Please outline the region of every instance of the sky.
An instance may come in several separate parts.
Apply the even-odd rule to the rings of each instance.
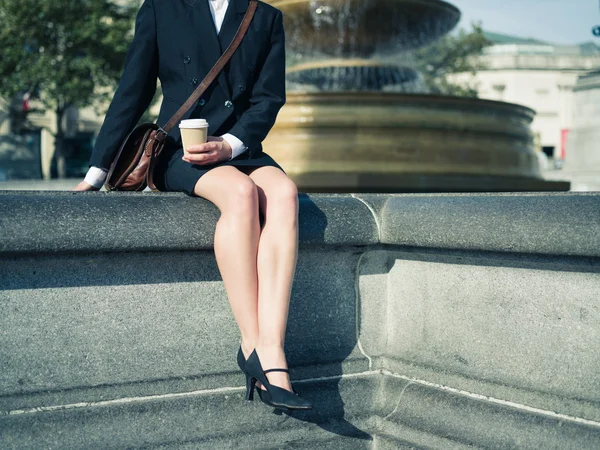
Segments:
[[[482,21],[484,30],[523,37],[529,37],[557,44],[575,44],[592,41],[600,46],[600,38],[594,36],[591,31],[593,27],[600,24],[600,0],[445,0],[459,8],[463,14],[459,27],[469,28],[472,21]]]

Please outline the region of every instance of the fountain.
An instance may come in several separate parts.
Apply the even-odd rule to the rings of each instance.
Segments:
[[[280,111],[276,124],[264,143],[264,149],[276,159],[304,192],[411,192],[569,190],[568,182],[546,181],[541,178],[530,125],[535,112],[523,106],[479,99],[429,95],[418,73],[407,64],[409,52],[435,41],[453,29],[460,19],[460,10],[442,0],[271,0],[271,4],[283,11],[288,58],[287,81],[296,88],[288,89],[286,105]]]

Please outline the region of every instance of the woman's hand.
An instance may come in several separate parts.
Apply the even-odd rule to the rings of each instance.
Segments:
[[[221,137],[208,136],[206,143],[198,145],[191,146],[186,149],[187,153],[181,158],[185,161],[193,164],[204,165],[214,164],[231,158],[232,154],[232,149],[228,142]]]
[[[82,181],[72,190],[75,191],[99,191],[99,189],[91,185],[84,181]]]

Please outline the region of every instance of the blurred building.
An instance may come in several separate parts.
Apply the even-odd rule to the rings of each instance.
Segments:
[[[526,39],[502,34],[486,32],[486,37],[494,44],[485,50],[483,59],[487,66],[486,70],[479,71],[475,76],[480,98],[516,103],[533,108],[537,113],[531,128],[538,135],[538,139],[544,153],[558,165],[565,159],[567,137],[572,127],[573,115],[574,89],[579,76],[600,67],[600,47],[591,42],[578,45],[557,45],[532,39]]]
[[[34,112],[29,113],[27,117],[27,125],[25,129],[14,130],[15,124],[5,112],[5,120],[0,120],[0,178],[6,179],[33,178],[40,178],[49,179],[51,175],[56,173],[56,167],[53,167],[54,143],[54,134],[56,130],[56,117],[52,110],[44,113]],[[87,164],[95,136],[101,124],[102,118],[91,108],[81,109],[71,108],[65,115],[63,125],[65,132],[65,145],[68,157],[67,177],[79,177],[87,168]],[[31,109],[36,112],[38,105],[32,101]]]
[[[0,181],[7,179],[49,179],[56,176],[56,170],[54,158],[54,134],[56,130],[56,117],[53,111],[42,113],[33,112],[28,115],[28,128],[15,133],[14,127],[7,112],[0,110]],[[63,125],[65,132],[65,143],[67,155],[67,177],[79,177],[85,174],[88,168],[88,163],[95,140],[104,119],[104,114],[96,112],[92,107],[82,109],[70,108],[65,115]],[[152,106],[149,114],[153,118],[157,116],[160,100]],[[34,112],[39,105],[32,101],[31,107]],[[21,101],[16,99],[17,104]]]

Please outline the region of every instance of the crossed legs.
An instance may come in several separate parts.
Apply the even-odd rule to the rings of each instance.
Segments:
[[[247,358],[255,347],[264,368],[288,368],[283,349],[290,298],[298,251],[298,195],[296,185],[278,168],[268,166],[249,169],[247,174],[232,166],[222,166],[213,169],[202,176],[195,186],[194,193],[214,203],[221,212],[215,231],[214,248],[216,259],[234,316],[241,332],[243,353]],[[291,390],[288,374],[280,372],[268,373],[269,382],[285,389]],[[264,220],[261,228],[260,219],[261,214]]]

